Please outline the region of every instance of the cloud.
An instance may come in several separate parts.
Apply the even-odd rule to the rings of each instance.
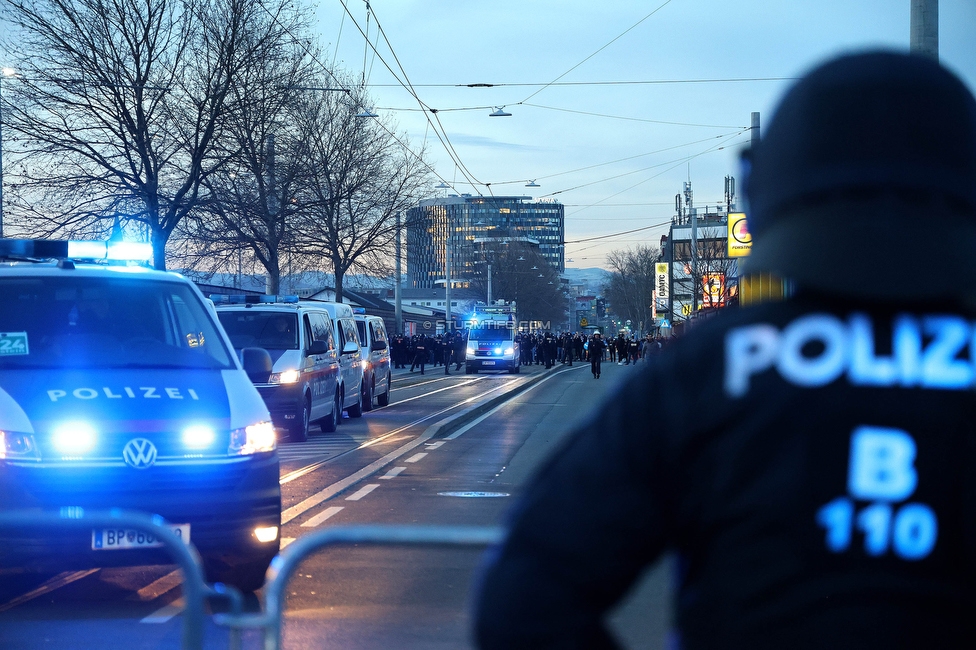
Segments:
[[[452,134],[450,137],[452,144],[459,145],[525,152],[542,152],[548,149],[543,147],[518,143],[505,142],[497,139],[478,135]]]

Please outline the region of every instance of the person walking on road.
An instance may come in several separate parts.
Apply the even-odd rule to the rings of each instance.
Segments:
[[[419,367],[421,375],[425,374],[424,370],[425,366],[428,361],[428,352],[427,348],[428,342],[426,335],[421,334],[416,341],[414,347],[414,358],[410,370],[411,374],[418,365]]]
[[[481,649],[618,647],[605,625],[605,614],[666,550],[676,553],[675,646],[688,649],[976,648],[976,424],[976,285],[963,281],[976,276],[976,101],[962,80],[928,56],[882,51],[846,55],[821,65],[795,83],[782,100],[760,142],[747,153],[750,171],[745,184],[752,249],[739,268],[743,274],[769,273],[790,280],[790,296],[735,309],[700,324],[666,347],[579,427],[529,484],[513,512],[506,542],[492,554],[480,584],[475,633]],[[911,272],[879,274],[879,269],[911,259]],[[812,245],[829,232],[829,246]]]
[[[591,365],[592,373],[595,379],[599,379],[601,374],[601,368],[604,351],[606,347],[600,332],[595,332],[588,343],[587,352]]]

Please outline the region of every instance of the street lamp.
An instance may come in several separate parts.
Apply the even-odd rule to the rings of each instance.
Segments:
[[[3,173],[2,156],[3,152],[2,145],[2,126],[3,122],[2,113],[2,82],[4,78],[14,77],[16,74],[16,70],[9,67],[3,67],[0,71],[0,238],[3,238]]]

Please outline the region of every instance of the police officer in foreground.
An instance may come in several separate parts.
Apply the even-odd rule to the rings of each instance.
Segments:
[[[676,632],[680,648],[976,648],[976,341],[976,101],[963,84],[934,60],[904,53],[871,52],[834,59],[806,76],[785,95],[762,142],[750,154],[752,168],[746,184],[753,248],[745,273],[772,272],[795,282],[789,299],[728,311],[670,345],[574,434],[541,471],[515,510],[510,535],[482,578],[476,625],[481,648],[613,648],[603,617],[648,566],[669,549],[677,554]],[[643,407],[618,409],[620,400]]]

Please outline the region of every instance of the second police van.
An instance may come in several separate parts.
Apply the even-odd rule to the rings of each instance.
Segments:
[[[373,408],[374,397],[379,406],[389,406],[392,389],[392,375],[391,356],[386,328],[383,319],[377,316],[368,315],[354,308],[354,317],[363,353],[364,384],[362,401],[363,409],[368,411]]]
[[[266,568],[278,551],[281,505],[276,438],[267,408],[247,375],[268,367],[267,355],[256,351],[245,355],[243,367],[200,290],[182,276],[129,264],[133,251],[148,261],[152,248],[128,243],[0,240],[0,288],[5,304],[0,313],[0,509],[59,513],[64,508],[137,510],[162,516],[175,533],[198,548],[208,578],[252,591],[263,583]],[[63,569],[172,563],[158,541],[137,531],[97,529],[75,531],[5,530],[0,533],[0,567]]]
[[[466,355],[465,360],[466,374],[476,373],[480,370],[505,370],[513,374],[520,372],[521,364],[520,337],[515,320],[515,316],[508,307],[488,307],[476,312],[467,319],[466,323],[468,327]]]
[[[315,301],[299,301],[298,296],[230,296],[212,295],[219,319],[237,352],[252,348],[267,349],[273,366],[266,372],[251,377],[268,407],[277,430],[294,441],[307,441],[311,423],[316,422],[324,432],[336,431],[345,409],[352,418],[361,416],[362,367],[358,340],[347,336],[348,325],[336,317],[336,313],[353,318],[349,306]]]

